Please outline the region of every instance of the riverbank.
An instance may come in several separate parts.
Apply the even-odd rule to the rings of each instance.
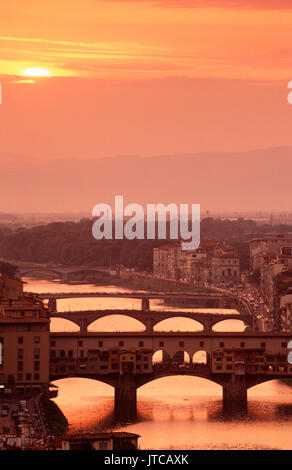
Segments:
[[[55,402],[51,401],[50,399],[43,395],[42,395],[40,399],[40,405],[43,415],[45,423],[47,434],[51,436],[59,436],[65,434],[68,428],[68,422],[65,416]]]

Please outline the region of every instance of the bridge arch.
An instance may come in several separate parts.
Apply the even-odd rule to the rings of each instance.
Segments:
[[[52,332],[80,332],[80,324],[76,321],[70,319],[58,317],[54,318],[53,316],[51,317],[50,330]]]
[[[87,330],[92,332],[101,331],[105,332],[108,331],[136,331],[138,332],[146,330],[146,324],[139,319],[138,319],[133,315],[126,313],[121,312],[121,313],[107,315],[105,314],[100,315],[97,319],[91,321],[88,324]],[[96,329],[100,325],[101,329]],[[104,329],[108,327],[110,329]],[[125,319],[127,320],[125,323]]]
[[[206,350],[199,350],[195,352],[192,357],[192,363],[195,364],[203,364],[205,365],[210,364],[210,356]]]
[[[188,351],[183,350],[179,350],[175,352],[172,359],[175,364],[182,364],[186,363],[190,364],[192,355],[187,352]]]
[[[169,365],[171,362],[171,357],[169,353],[165,350],[164,349],[160,349],[153,352],[152,359],[152,364],[156,366],[161,365]]]
[[[210,386],[210,395],[214,395],[211,389],[215,390],[215,395],[222,396],[222,384],[219,378],[211,377],[209,373],[199,369],[188,369],[188,371],[178,368],[174,371],[170,371],[162,368],[157,371],[155,376],[154,374],[148,376],[150,377],[140,378],[137,385],[137,390],[141,389],[141,387],[146,386],[154,382],[169,378],[174,379],[174,388],[176,389],[175,394],[177,394],[176,382],[175,382],[178,378],[183,380],[184,382],[188,379],[200,379]],[[198,387],[198,394],[202,394],[201,390]],[[168,390],[172,390],[172,387],[168,386]]]
[[[226,319],[215,321],[212,325],[212,331],[223,332],[240,332],[244,331],[247,325],[245,323],[240,317],[240,315],[238,315],[239,318]]]
[[[188,316],[184,316],[180,314],[176,316],[172,315],[161,320],[161,319],[153,322],[154,327],[154,331],[204,331],[204,323],[192,318]],[[186,327],[181,327],[178,322],[182,320]],[[169,325],[167,329],[163,329],[167,324]]]
[[[62,273],[60,271],[47,267],[49,268],[44,267],[40,267],[38,268],[32,268],[22,271],[21,272],[21,276],[24,277],[28,276],[33,273],[39,272],[44,273],[51,273],[55,275],[59,279],[63,278],[62,277]]]

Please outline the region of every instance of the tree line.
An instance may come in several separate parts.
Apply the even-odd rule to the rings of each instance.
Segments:
[[[4,226],[0,226],[0,256],[9,260],[31,262],[45,264],[52,263],[66,265],[109,266],[118,264],[143,270],[152,270],[152,256],[153,248],[171,242],[164,240],[95,240],[92,235],[92,219],[83,219],[78,222],[56,222],[30,228],[10,229]],[[279,226],[259,225],[254,221],[241,218],[234,220],[217,219],[209,217],[201,221],[201,240],[220,241],[226,241],[236,249],[240,257],[242,268],[247,270],[249,261],[248,241],[256,236],[260,236],[266,233],[275,232],[287,232],[292,231],[292,226],[284,225]],[[12,269],[4,265],[3,269]]]

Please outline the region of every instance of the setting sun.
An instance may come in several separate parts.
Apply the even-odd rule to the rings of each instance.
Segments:
[[[51,76],[50,72],[40,67],[35,67],[24,70],[22,73],[22,76],[29,77],[47,77]]]

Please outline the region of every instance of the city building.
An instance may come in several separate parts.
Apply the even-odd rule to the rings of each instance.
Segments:
[[[268,234],[262,237],[251,240],[249,245],[250,257],[250,267],[252,271],[255,271],[257,267],[261,265],[262,262],[261,257],[264,254],[275,254],[279,253],[281,248],[292,248],[292,233],[286,234]]]
[[[153,272],[154,276],[165,279],[177,280],[181,280],[193,283],[199,285],[211,284],[217,286],[232,287],[237,285],[240,281],[240,261],[239,257],[233,248],[224,243],[206,242],[202,242],[197,250],[182,250],[179,242],[167,244],[153,250]]]
[[[42,301],[35,296],[23,293],[23,281],[4,275],[0,275],[0,345],[1,349],[0,362],[0,393],[19,393],[24,394],[37,393],[41,391],[48,391],[49,377],[49,326],[50,322],[48,309],[44,305]]]
[[[292,324],[291,313],[292,275],[292,234],[286,234],[268,235],[262,238],[252,240],[250,243],[250,264],[255,280],[259,283],[259,288],[268,312],[273,316],[276,327],[284,331],[291,331]]]
[[[265,342],[263,340],[260,348],[246,348],[243,344],[242,348],[225,348],[219,349],[213,352],[212,365],[212,372],[216,374],[220,373],[234,373],[235,375],[256,374],[273,375],[277,374],[281,375],[284,373],[291,372],[292,368],[287,361],[286,343],[283,342],[283,350],[279,352],[272,351],[267,351]]]

